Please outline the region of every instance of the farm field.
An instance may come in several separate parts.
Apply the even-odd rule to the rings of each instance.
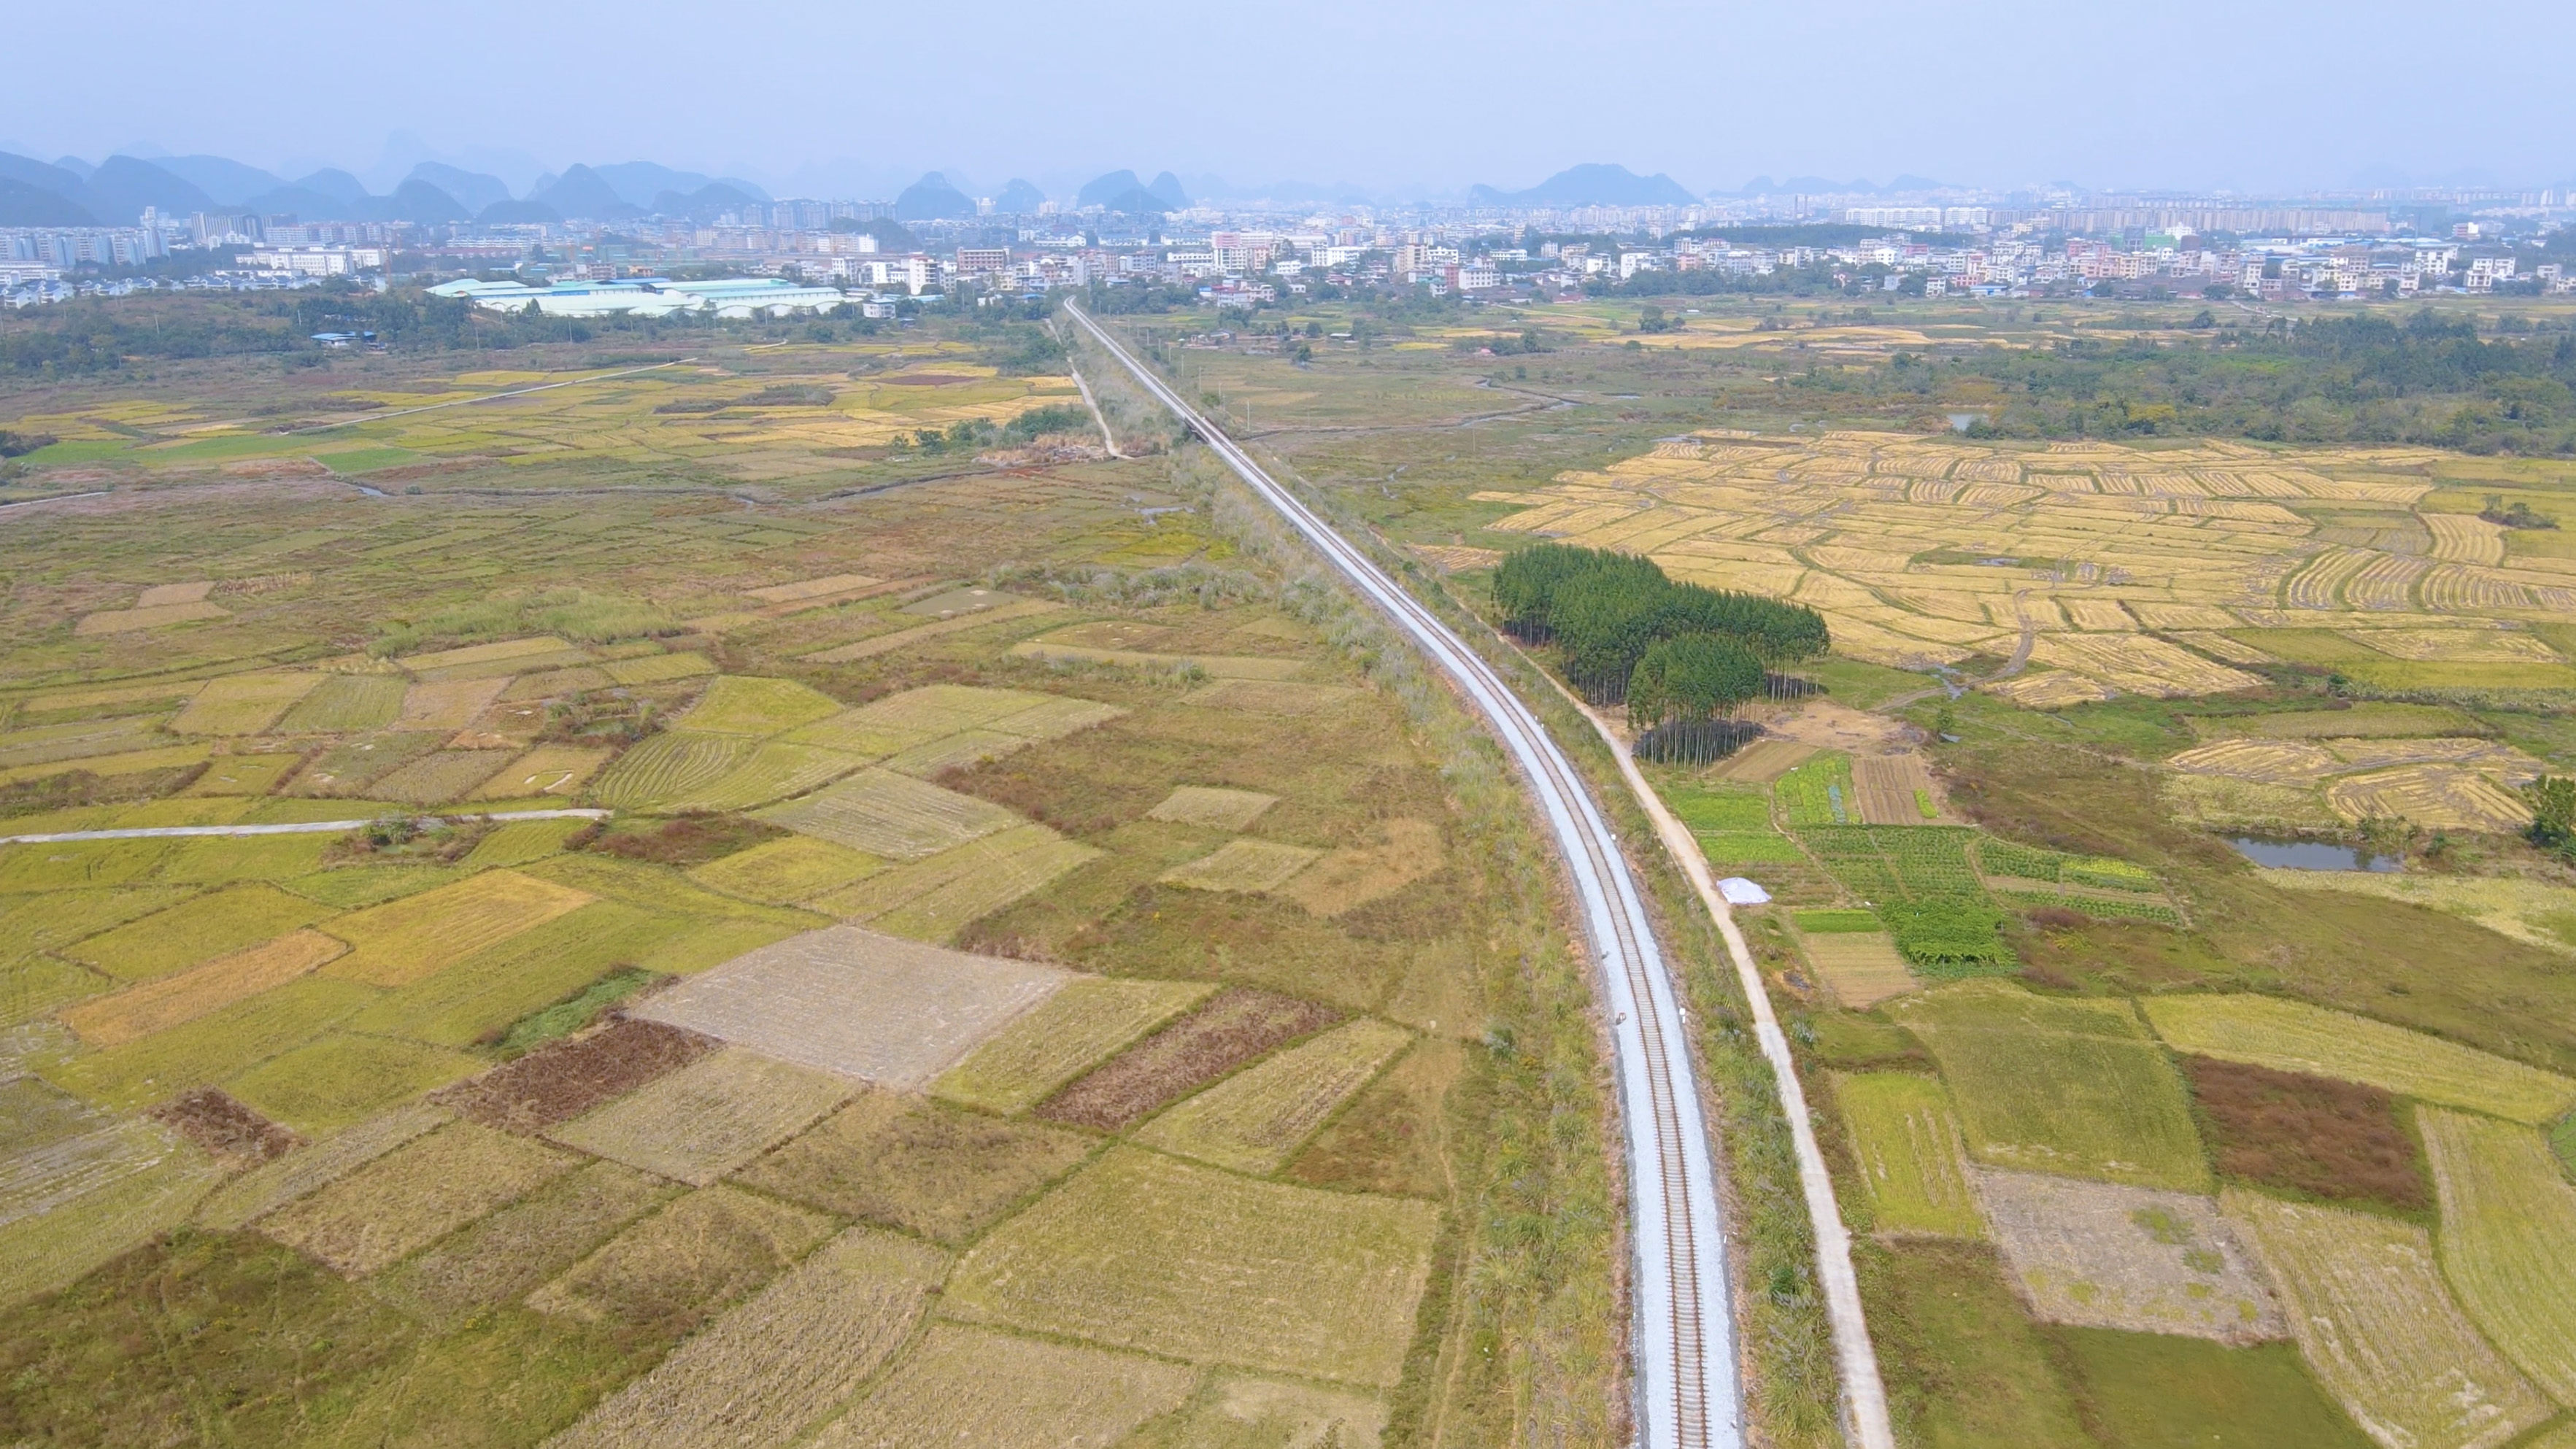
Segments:
[[[1448,736],[1372,679],[1275,552],[1243,553],[1205,476],[1169,453],[1104,461],[1081,435],[983,461],[912,437],[1073,397],[1066,377],[1004,375],[973,346],[907,330],[901,347],[810,343],[649,375],[296,437],[215,427],[223,458],[72,422],[106,494],[12,513],[12,587],[0,615],[0,834],[363,820],[322,833],[0,846],[0,1439],[72,1443],[922,1443],[922,1437],[1342,1435],[1366,1443],[1425,1418],[1587,1440],[1614,1397],[1613,1325],[1533,1306],[1607,1298],[1612,1252],[1595,1138],[1549,1135],[1601,1113],[1588,1043],[1536,1025],[1581,998],[1558,924],[1497,834],[1460,831]],[[1545,1259],[1470,1286],[1453,1276],[1468,1201],[1492,1191],[1556,1216]],[[1114,1263],[1067,1265],[1071,1312],[1049,1317],[989,1265],[1065,1234],[1105,1233],[1132,1251]],[[1498,1022],[1523,1033],[1548,1074],[1502,1084],[1470,1041]],[[496,374],[364,388],[391,408],[513,386]],[[1238,841],[1298,873],[1165,882]],[[1468,1320],[1431,1297],[1515,1324],[1490,1368],[1460,1357]],[[331,377],[241,377],[210,363],[245,410]],[[655,413],[665,401],[741,400],[771,382],[835,399]],[[1539,1152],[1498,1185],[1487,1152],[1499,1134]],[[79,1396],[117,1404],[112,1435],[73,1425]],[[184,1344],[152,1361],[96,1350],[112,1341]]]

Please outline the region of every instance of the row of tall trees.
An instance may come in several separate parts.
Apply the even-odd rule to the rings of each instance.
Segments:
[[[1632,723],[1696,742],[1691,752],[1730,748],[1735,730],[1718,728],[1744,702],[1784,684],[1778,671],[1825,654],[1831,645],[1826,623],[1814,610],[1758,595],[1724,591],[1672,580],[1649,558],[1550,542],[1514,553],[1498,565],[1492,586],[1505,631],[1526,642],[1555,645],[1567,680],[1593,704],[1627,704]]]

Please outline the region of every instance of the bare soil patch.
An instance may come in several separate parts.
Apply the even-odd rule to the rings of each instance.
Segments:
[[[1064,1088],[1036,1109],[1038,1117],[1111,1131],[1122,1129],[1163,1105],[1285,1042],[1335,1023],[1341,1014],[1320,1004],[1237,986],[1219,993],[1196,1011]]]
[[[302,1144],[302,1139],[290,1129],[271,1121],[216,1087],[199,1087],[148,1110],[147,1115],[173,1129],[230,1171],[254,1167],[283,1156]]]
[[[595,1032],[561,1040],[437,1094],[436,1099],[480,1124],[532,1136],[635,1090],[718,1049],[720,1042],[699,1033],[653,1021],[620,1019]]]

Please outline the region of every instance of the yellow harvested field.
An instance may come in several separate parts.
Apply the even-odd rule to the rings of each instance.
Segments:
[[[332,967],[333,975],[386,987],[404,987],[515,935],[580,908],[595,899],[590,893],[509,870],[488,870],[459,882],[338,918],[331,923],[332,933],[350,942],[355,951]]]
[[[2457,766],[2433,764],[2405,766],[2335,781],[2326,788],[2326,801],[2337,814],[2352,822],[2376,819],[2401,820],[2427,828],[2509,833],[2525,828],[2533,818],[2528,803],[2481,772]]]
[[[1044,826],[1023,826],[860,881],[815,901],[814,906],[908,939],[936,943],[952,941],[966,926],[1042,889],[1105,854],[1099,848],[1060,838]]]
[[[1165,871],[1159,879],[1165,883],[1201,890],[1248,893],[1276,890],[1324,855],[1322,851],[1264,841],[1240,839],[1229,842],[1212,855]]]
[[[1954,1110],[1938,1078],[1906,1073],[1835,1074],[1833,1084],[1868,1201],[1874,1231],[1883,1235],[1931,1235],[1974,1239],[1984,1237],[1983,1222],[1965,1171],[1965,1151]]]
[[[1805,935],[1803,942],[1807,957],[1834,996],[1848,1009],[1859,1011],[1914,989],[1918,985],[1890,936],[1884,932],[1836,932]]]
[[[2576,1081],[2424,1034],[2303,1003],[2253,994],[2179,994],[2144,998],[2142,1005],[2157,1033],[2177,1051],[2270,1068],[2363,1083],[2397,1094],[2531,1124],[2552,1122],[2576,1104]]]
[[[734,1048],[716,1053],[548,1133],[571,1147],[699,1187],[712,1183],[829,1113],[856,1090],[855,1084],[829,1074]]]
[[[1007,1115],[1023,1111],[1093,1065],[1189,1010],[1216,989],[1212,983],[1118,979],[1084,976],[1069,981],[1050,998],[1015,1019],[937,1079],[930,1088],[934,1096]]]
[[[543,795],[574,796],[610,757],[607,748],[548,743],[537,746],[499,771],[474,792],[475,799],[515,799]]]
[[[149,608],[203,602],[209,597],[216,585],[212,579],[156,585],[146,588],[138,597],[135,608]]]
[[[730,1444],[782,1444],[857,1388],[902,1346],[948,1263],[934,1247],[861,1226],[846,1231],[749,1300],[716,1320],[648,1372],[597,1405],[570,1429],[548,1441],[550,1449],[692,1449],[717,1437]]]
[[[1427,1202],[1367,1197],[1259,1182],[1131,1148],[1118,1148],[983,1238],[960,1262],[945,1291],[944,1312],[965,1320],[1005,1324],[1203,1362],[1214,1361],[1381,1389],[1396,1383],[1427,1276],[1441,1209]]]
[[[2159,780],[2158,795],[2167,813],[2183,824],[2215,828],[2246,828],[2290,831],[2339,829],[2346,823],[2326,806],[2320,790],[2255,782],[2225,777],[2177,774]]]
[[[770,604],[782,604],[837,597],[871,588],[883,581],[872,576],[854,573],[845,573],[744,590],[745,596]]]
[[[980,612],[943,619],[802,656],[813,663],[841,663],[876,657],[935,638],[1059,610],[1066,606],[1050,600],[1025,600]]]
[[[775,735],[841,713],[842,705],[828,696],[790,680],[750,676],[718,676],[676,723],[678,728],[708,734],[755,736]]]
[[[587,660],[589,656],[563,639],[539,635],[401,657],[398,663],[417,678],[428,679],[499,676]]]
[[[233,736],[259,734],[273,724],[286,709],[323,681],[322,673],[262,673],[223,676],[209,681],[194,694],[168,727],[177,733]]]
[[[239,1000],[312,971],[347,951],[347,945],[317,931],[305,929],[64,1010],[59,1018],[91,1047],[107,1047],[196,1019]]]
[[[2563,952],[2576,951],[2576,889],[2520,878],[2457,877],[2399,872],[2319,871],[2266,869],[2257,872],[2266,883],[2282,889],[2343,891],[2403,901],[2452,914],[2528,944]]]
[[[788,836],[695,867],[688,873],[701,883],[729,893],[772,904],[790,904],[814,898],[885,869],[886,861],[829,841],[806,836]]]
[[[2416,1116],[2437,1187],[2441,1227],[2439,1254],[2447,1278],[2466,1310],[2500,1351],[2560,1403],[2576,1402],[2576,1190],[2539,1130],[2461,1113],[2429,1108]]]
[[[1469,546],[1416,544],[1408,546],[1411,552],[1444,573],[1494,568],[1503,556],[1499,551]],[[1518,495],[1510,495],[1512,501],[1518,501]]]
[[[1335,849],[1277,889],[1279,894],[1319,916],[1337,916],[1390,895],[1440,870],[1446,862],[1440,828],[1429,820],[1399,816],[1379,823],[1380,841],[1372,845]]]
[[[2546,664],[2565,663],[2564,657],[2532,634],[2489,629],[2412,629],[2342,630],[2344,637],[2396,658],[2419,661],[2531,663]]]
[[[198,896],[58,949],[58,954],[93,966],[111,976],[132,982],[157,978],[313,924],[331,915],[328,909],[263,883],[250,883]]]
[[[2349,763],[2316,744],[2300,740],[2226,739],[2186,750],[2167,759],[2169,767],[2192,773],[2224,776],[2254,781],[2305,786],[2352,768]]]
[[[813,793],[759,812],[759,817],[795,831],[887,859],[915,860],[1024,823],[1004,807],[888,771],[871,768]]]
[[[1360,1018],[1251,1067],[1170,1108],[1144,1128],[1135,1139],[1144,1145],[1258,1176],[1273,1174],[1343,1101],[1362,1087],[1412,1039],[1404,1029],[1370,1018]]]
[[[1231,709],[1251,713],[1295,717],[1323,712],[1348,702],[1361,692],[1353,687],[1237,678],[1222,678],[1186,697],[1189,703],[1203,707]]]
[[[632,686],[689,678],[717,672],[711,662],[695,651],[672,654],[647,655],[631,659],[610,661],[600,666],[603,673],[616,684]]]
[[[1146,670],[1173,671],[1192,669],[1218,680],[1273,682],[1292,680],[1307,668],[1307,661],[1296,658],[1163,653],[1095,647],[1058,641],[1053,634],[1022,642],[1009,651],[1013,656],[1032,659],[1114,665]]]
[[[2476,628],[2562,618],[2576,611],[2576,589],[2561,575],[2505,565],[2500,539],[2470,519],[2430,511],[2432,453],[2355,449],[2246,449],[2218,441],[2144,450],[2105,444],[2042,453],[1896,433],[1851,432],[1660,446],[1600,469],[1560,473],[1548,487],[1490,497],[1523,505],[1489,527],[1648,555],[1678,579],[1808,601],[1825,613],[1840,654],[1897,667],[2011,653],[2026,621],[2037,630],[2032,660],[2088,679],[2093,689],[2171,696],[2243,689],[2256,681],[2233,665],[2256,662],[2208,639],[2212,659],[2141,632],[2276,627]],[[2435,559],[2329,542],[2305,504],[2364,505],[2434,530]],[[1999,697],[2043,709],[2081,702],[2081,685],[2027,673],[1988,686]]]
[[[240,1229],[287,1204],[301,1199],[456,1118],[452,1111],[432,1103],[413,1103],[376,1117],[314,1145],[309,1145],[236,1178],[208,1198],[198,1209],[195,1220],[205,1227],[225,1231]]]
[[[1975,686],[1982,692],[1996,695],[2024,708],[2042,710],[2056,710],[2109,699],[2113,693],[2108,687],[2085,675],[2061,670],[2048,670],[2021,674],[2004,680],[1983,682]]]
[[[508,676],[416,682],[406,688],[399,713],[390,728],[407,732],[451,731],[464,729],[493,704],[508,685]]]
[[[234,754],[213,756],[205,773],[182,793],[192,796],[259,796],[269,794],[302,763],[302,756],[291,751],[265,754]]]
[[[2282,1301],[2288,1325],[2312,1371],[2361,1426],[2382,1444],[2425,1449],[2494,1449],[2554,1413],[2556,1407],[2490,1346],[2460,1308],[2441,1278],[2430,1236],[2418,1225],[2376,1215],[2284,1201],[2232,1188],[2221,1196],[2223,1210],[2262,1261]]]
[[[1196,1382],[1196,1371],[1167,1361],[1070,1344],[1029,1339],[980,1329],[941,1325],[857,1406],[811,1441],[816,1449],[916,1449],[932,1445],[971,1445],[981,1449],[1066,1449],[1117,1444],[1142,1422],[1180,1407]]]
[[[1151,819],[1231,831],[1244,830],[1279,798],[1259,792],[1212,787],[1184,785],[1177,788],[1147,814]]]
[[[230,612],[209,602],[189,601],[142,605],[131,609],[94,612],[81,618],[73,630],[76,637],[91,637],[158,628],[180,623],[230,617]]]
[[[365,1164],[325,1187],[275,1210],[261,1221],[261,1231],[349,1276],[369,1274],[519,1197],[579,1164],[578,1157],[530,1140],[457,1121]]]

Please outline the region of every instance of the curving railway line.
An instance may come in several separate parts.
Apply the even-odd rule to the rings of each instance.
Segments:
[[[1635,1288],[1633,1350],[1639,1443],[1649,1449],[1736,1449],[1745,1442],[1736,1343],[1725,1271],[1725,1239],[1708,1132],[1687,1044],[1687,1015],[1652,932],[1640,889],[1590,789],[1529,707],[1483,657],[1190,406],[1079,308],[1065,310],[1160,402],[1186,421],[1245,482],[1400,630],[1473,704],[1529,781],[1578,898],[1612,1024],[1630,1186]]]

